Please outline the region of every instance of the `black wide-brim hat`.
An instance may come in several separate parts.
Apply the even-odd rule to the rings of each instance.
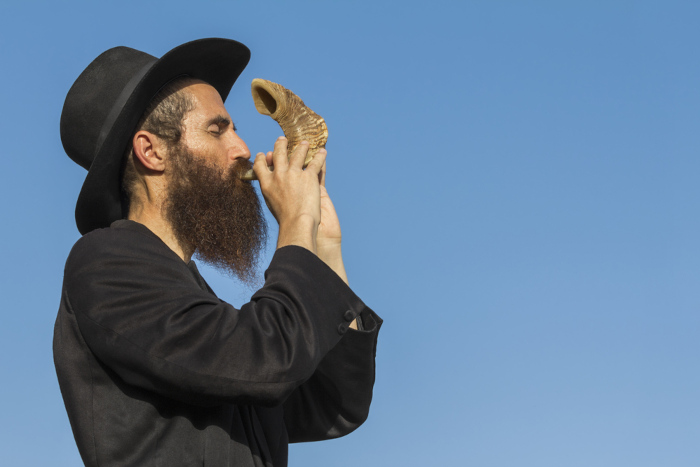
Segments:
[[[211,38],[188,42],[169,51],[159,59],[143,52],[126,47],[118,47],[108,50],[95,59],[81,74],[68,92],[62,112],[60,126],[61,139],[67,155],[88,172],[77,201],[75,216],[78,229],[82,235],[98,228],[107,227],[114,221],[123,218],[120,183],[122,160],[140,119],[152,98],[168,83],[178,77],[187,76],[205,81],[216,89],[224,101],[234,83],[249,61],[250,51],[244,44],[228,39]]]

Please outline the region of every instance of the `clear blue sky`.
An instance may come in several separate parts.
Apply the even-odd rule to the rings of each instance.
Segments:
[[[291,88],[328,121],[328,184],[344,229],[344,248],[351,286],[385,321],[378,348],[375,398],[368,423],[345,439],[292,447],[290,466],[405,466],[458,465],[484,467],[697,466],[700,462],[700,130],[700,7],[697,2],[649,1],[523,2],[508,1],[199,2],[145,1],[0,3],[0,129],[4,167],[0,193],[3,203],[2,325],[0,329],[0,464],[10,466],[78,466],[79,460],[54,373],[51,344],[65,258],[79,235],[73,220],[74,206],[85,172],[64,155],[59,137],[59,118],[65,94],[82,69],[103,50],[122,44],[159,56],[180,43],[203,37],[230,37],[250,46],[253,57],[226,104],[253,152],[269,149],[280,130],[274,122],[255,113],[248,86],[253,77],[270,79]],[[220,296],[239,306],[252,292],[209,269],[204,273]]]

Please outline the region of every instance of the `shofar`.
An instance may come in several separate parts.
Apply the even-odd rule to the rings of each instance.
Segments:
[[[288,141],[288,157],[292,154],[297,145],[304,140],[309,143],[309,149],[304,164],[305,168],[318,150],[324,148],[328,137],[328,132],[324,119],[307,107],[301,99],[291,91],[276,83],[257,78],[252,81],[251,89],[255,106],[258,112],[264,115],[268,115],[278,123]],[[249,170],[240,177],[244,180],[256,180],[257,178],[253,171]]]

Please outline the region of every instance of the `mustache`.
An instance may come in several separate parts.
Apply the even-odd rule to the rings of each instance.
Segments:
[[[247,172],[252,171],[253,163],[248,159],[238,159],[234,164],[229,170],[229,176],[245,182],[246,183],[250,184],[250,181],[245,180],[241,180],[241,176]]]

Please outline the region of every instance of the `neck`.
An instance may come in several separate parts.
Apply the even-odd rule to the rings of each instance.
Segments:
[[[180,243],[175,235],[171,225],[163,215],[163,210],[161,206],[155,206],[150,203],[139,204],[133,203],[129,210],[128,219],[142,224],[157,236],[186,263],[189,262],[194,251]]]

